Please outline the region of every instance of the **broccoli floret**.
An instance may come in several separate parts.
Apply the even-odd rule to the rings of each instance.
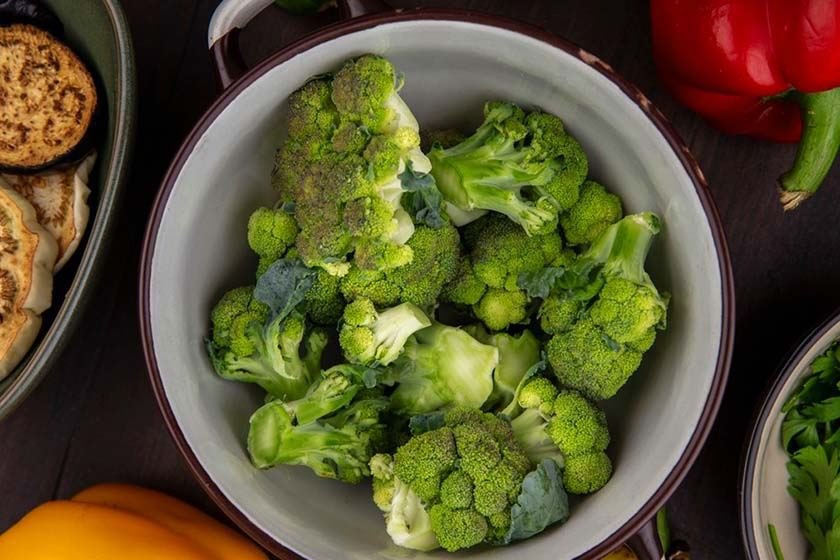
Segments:
[[[578,300],[566,297],[560,294],[550,294],[543,302],[540,307],[538,315],[540,322],[540,326],[545,333],[553,335],[565,332],[571,328],[577,320],[580,313],[583,308],[583,303]]]
[[[586,494],[594,492],[605,486],[611,477],[613,468],[609,457],[603,452],[593,452],[567,458],[563,473],[563,483],[566,490],[572,494]]]
[[[509,291],[502,289],[490,289],[486,291],[479,303],[473,306],[473,314],[490,329],[494,331],[506,330],[510,325],[522,323],[528,318],[528,298],[525,292],[521,290]]]
[[[390,457],[375,458],[374,479],[374,499],[385,513],[390,527],[401,485],[407,487],[414,497],[408,510],[417,519],[417,503],[423,506],[438,544],[448,551],[455,551],[484,543],[505,544],[516,538],[525,538],[519,532],[518,517],[524,513],[532,522],[528,536],[539,532],[551,523],[561,519],[564,514],[562,499],[539,504],[539,514],[530,499],[522,499],[523,493],[531,491],[524,486],[532,466],[519,446],[508,422],[493,415],[468,408],[456,407],[441,414],[438,428],[414,436],[396,451],[391,464]],[[545,479],[540,494],[562,492],[559,477]],[[401,537],[414,533],[414,529],[401,527],[399,531],[388,531]],[[424,538],[427,522],[423,515],[421,525]],[[430,539],[422,542],[430,548],[432,544]]]
[[[485,405],[485,409],[501,410],[506,408],[513,400],[517,388],[526,374],[540,359],[540,342],[528,329],[517,335],[502,333],[489,334],[481,325],[472,325],[464,329],[481,343],[495,346],[499,351],[499,362],[493,373],[493,390]]]
[[[562,240],[556,231],[541,235],[530,236],[508,219],[498,215],[489,215],[470,225],[471,261],[476,277],[492,288],[501,288],[511,291],[518,290],[518,279],[521,274],[540,271],[558,258],[562,250]]]
[[[296,221],[300,228],[295,245],[306,266],[323,268],[333,275],[343,276],[349,270],[351,254],[357,267],[376,271],[405,265],[411,261],[412,253],[406,242],[414,232],[413,220],[401,205],[403,190],[401,176],[409,165],[416,177],[428,174],[432,165],[419,149],[418,123],[397,93],[401,84],[392,65],[384,57],[365,55],[347,62],[333,77],[321,77],[308,83],[290,97],[287,138],[278,153],[274,176],[282,201],[294,203]]]
[[[387,532],[397,546],[422,551],[434,550],[440,546],[431,525],[431,520],[420,499],[409,486],[393,475],[393,456],[385,454],[378,454],[371,457],[370,470],[373,477],[373,498],[375,503],[385,515]]]
[[[657,331],[666,327],[668,295],[659,293],[644,269],[644,264],[654,237],[660,230],[659,218],[649,212],[626,217],[608,229],[572,267],[562,273],[555,283],[566,287],[555,292],[561,298],[575,299],[581,303],[581,309],[572,318],[553,316],[561,327],[551,326],[556,333],[547,344],[548,359],[561,384],[580,391],[594,399],[605,399],[613,396],[639,367],[643,355],[653,344]]]
[[[589,180],[582,184],[577,202],[560,217],[560,222],[566,241],[573,246],[588,244],[599,238],[609,226],[617,222],[622,216],[621,200],[615,195],[606,191],[604,186],[594,181]]]
[[[296,312],[284,318],[270,318],[268,307],[253,298],[253,287],[243,287],[231,291],[224,295],[211,314],[213,329],[212,337],[207,341],[207,350],[216,372],[225,379],[257,384],[274,397],[286,399],[295,399],[303,396],[321,369],[314,363],[319,360],[327,341],[322,332],[307,334],[303,316]]]
[[[353,267],[347,275],[341,279],[341,290],[347,300],[366,298],[381,307],[391,306],[401,302],[411,303],[422,308],[430,308],[435,305],[444,285],[455,277],[458,267],[460,251],[460,240],[457,229],[448,224],[438,229],[420,225],[407,244],[412,250],[414,257],[410,264],[397,268],[381,271],[371,271]]]
[[[639,367],[642,360],[642,353],[627,345],[621,345],[606,337],[602,330],[589,319],[584,319],[577,322],[569,331],[552,337],[546,345],[547,356],[552,368],[561,384],[577,389],[594,399],[605,399],[613,396]]]
[[[248,447],[253,464],[262,470],[281,464],[307,466],[319,476],[356,484],[371,474],[368,464],[382,438],[385,428],[378,420],[379,413],[387,408],[389,402],[383,397],[366,396],[361,400],[354,401],[334,416],[326,416],[304,424],[290,414],[283,400],[274,400],[264,405],[251,416]],[[360,409],[366,412],[362,415],[346,413]]]
[[[611,463],[605,452],[610,441],[610,437],[605,414],[594,404],[577,391],[569,390],[558,391],[547,378],[535,377],[526,382],[518,396],[519,405],[525,410],[511,422],[515,436],[532,462],[537,463],[545,459],[552,459],[564,468],[564,481],[568,481],[566,490],[574,494],[590,493],[601,488],[609,480],[612,470]]]
[[[533,130],[527,126],[524,112],[514,104],[502,102],[488,102],[485,106],[485,120],[472,136],[451,148],[433,147],[429,154],[437,185],[447,202],[462,211],[489,210],[504,214],[524,228],[530,234],[548,233],[557,227],[558,207],[552,198],[539,193],[539,187],[548,183],[554,176],[560,164],[555,153],[546,148],[553,140],[549,136],[558,132],[545,127]],[[523,187],[535,187],[536,197],[523,192]],[[561,124],[560,134],[564,135]]]
[[[320,379],[311,385],[307,392],[302,398],[291,401],[283,401],[286,409],[290,416],[299,424],[307,424],[333,413],[349,404],[364,386],[364,380],[366,369],[359,366],[354,366],[347,364],[339,364],[321,373]]]
[[[520,407],[528,409],[537,409],[540,413],[548,415],[554,413],[555,407],[555,399],[557,399],[558,391],[556,387],[546,378],[537,377],[528,382],[522,389],[518,396],[518,403]]]
[[[339,338],[345,357],[351,362],[371,366],[388,365],[399,357],[408,338],[417,331],[431,325],[429,318],[416,305],[405,303],[378,312],[370,300],[360,299],[349,304],[344,308],[343,321]]]
[[[476,275],[468,255],[462,255],[460,259],[454,279],[445,285],[440,295],[440,300],[462,306],[469,306],[477,304],[485,293],[487,289],[487,285],[481,280]]]
[[[549,434],[564,455],[570,457],[592,451],[604,451],[608,446],[610,439],[605,414],[599,408],[576,391],[564,390],[559,393],[554,401],[552,415],[547,428]],[[521,397],[520,406],[526,406]]]
[[[341,316],[346,303],[340,291],[340,278],[329,273],[323,269],[318,269],[311,288],[307,292],[304,298],[302,310],[311,321],[320,325],[335,325]]]
[[[562,213],[569,210],[580,200],[581,188],[588,173],[588,160],[580,144],[571,135],[566,135],[558,147],[562,163],[552,179],[540,189],[545,194],[551,197]]]
[[[411,415],[430,412],[448,405],[461,405],[479,408],[485,403],[493,389],[493,372],[499,361],[499,352],[497,348],[479,342],[462,329],[438,324],[433,325],[417,332],[407,341],[402,355],[387,368],[384,377],[389,382],[398,384],[391,397],[392,408],[398,412]]]
[[[251,249],[264,261],[272,263],[284,255],[288,249],[294,244],[298,231],[297,224],[293,216],[280,209],[272,209],[261,207],[251,214],[248,224],[248,242]]]

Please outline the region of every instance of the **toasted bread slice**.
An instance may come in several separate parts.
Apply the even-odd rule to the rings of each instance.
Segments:
[[[73,151],[84,139],[93,122],[97,101],[97,92],[93,78],[80,60],[69,48],[47,32],[30,25],[15,24],[0,28],[0,168],[21,170],[42,168],[59,160]]]
[[[86,202],[91,191],[88,187],[88,179],[96,159],[96,154],[92,153],[81,162],[64,168],[31,175],[2,174],[0,177],[12,188],[27,199],[35,209],[38,222],[58,241],[58,259],[55,266],[56,272],[62,268],[77,249],[86,228],[89,217],[89,208]]]

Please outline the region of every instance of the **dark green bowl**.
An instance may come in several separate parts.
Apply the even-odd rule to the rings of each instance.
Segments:
[[[99,78],[105,103],[103,133],[96,146],[99,155],[91,180],[91,219],[79,250],[67,265],[57,274],[52,307],[45,315],[39,338],[24,360],[0,385],[0,419],[11,412],[30,392],[51,368],[78,323],[82,308],[93,296],[93,279],[103,268],[106,249],[117,221],[117,207],[127,176],[132,146],[136,112],[135,70],[132,46],[128,25],[118,0],[44,0],[60,18],[65,28],[65,39]]]

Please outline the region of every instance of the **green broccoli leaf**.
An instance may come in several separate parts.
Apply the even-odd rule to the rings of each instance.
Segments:
[[[545,298],[556,289],[567,291],[571,298],[582,301],[588,301],[597,295],[603,285],[603,279],[598,277],[597,273],[600,267],[588,263],[577,267],[547,267],[537,272],[521,274],[518,279],[518,286],[526,292],[531,298]]]
[[[507,534],[501,544],[507,544],[512,541],[526,539],[531,537],[543,531],[548,526],[557,522],[564,522],[569,516],[569,506],[567,494],[564,489],[559,467],[552,459],[543,459],[534,471],[526,475],[523,480],[520,494],[511,509],[511,524]]]
[[[412,216],[415,223],[423,224],[436,229],[443,227],[446,221],[441,212],[443,198],[436,185],[434,177],[430,174],[418,173],[414,171],[411,162],[407,162],[405,171],[398,176],[405,192],[402,202],[407,212]]]
[[[409,428],[412,435],[417,435],[443,427],[444,423],[444,414],[440,411],[412,416],[409,422]]]
[[[317,273],[316,269],[307,268],[299,260],[280,259],[271,265],[258,280],[254,293],[255,298],[269,307],[273,313],[270,322],[281,320],[287,316],[296,306],[302,302],[308,291],[312,286]]]

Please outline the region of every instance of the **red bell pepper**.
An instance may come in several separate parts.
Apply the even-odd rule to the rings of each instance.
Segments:
[[[654,53],[661,78],[678,100],[727,133],[748,135],[780,142],[800,142],[794,166],[778,180],[785,210],[793,209],[816,192],[831,167],[840,146],[840,42],[840,0],[651,0],[651,9]]]

